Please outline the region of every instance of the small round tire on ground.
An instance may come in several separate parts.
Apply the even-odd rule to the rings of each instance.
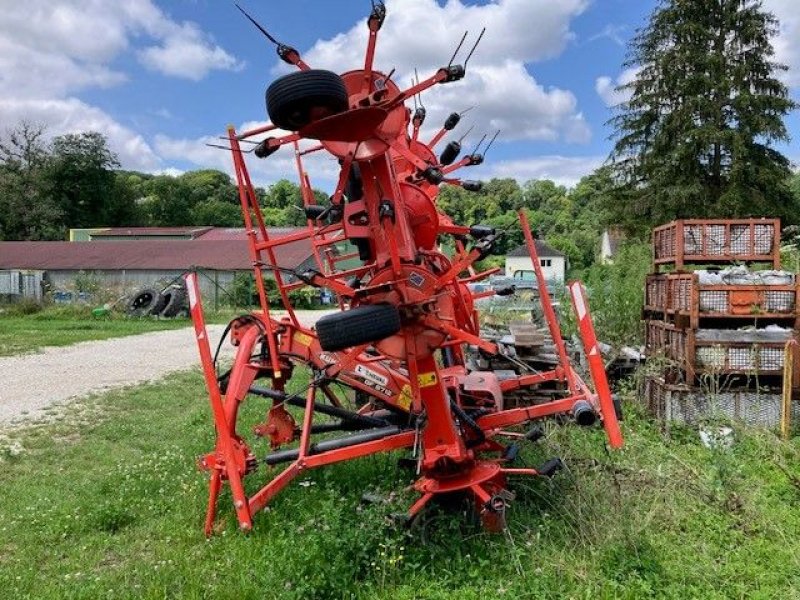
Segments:
[[[127,315],[139,317],[152,314],[153,310],[158,307],[161,297],[159,291],[153,288],[142,288],[133,294],[127,305]]]
[[[401,325],[399,312],[396,306],[386,304],[360,306],[344,311],[323,317],[317,321],[316,328],[319,341],[323,350],[330,351],[335,351],[381,340],[396,334],[400,329]]]
[[[176,284],[168,287],[161,294],[165,301],[159,315],[166,318],[173,318],[177,316],[185,309],[187,294],[185,286],[180,284]]]
[[[341,77],[332,71],[314,69],[292,73],[278,78],[267,88],[266,95],[267,112],[273,124],[288,131],[297,131],[317,120],[346,111],[349,105],[347,90]]]

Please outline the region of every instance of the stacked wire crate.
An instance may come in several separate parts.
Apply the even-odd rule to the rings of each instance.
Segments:
[[[780,270],[780,222],[776,219],[750,219],[746,220],[677,220],[653,230],[653,271],[646,279],[644,310],[645,344],[649,364],[644,396],[651,412],[661,419],[690,422],[721,416],[770,427],[779,425],[786,412],[785,393],[800,389],[800,368],[785,346],[796,337],[800,300],[798,284],[794,275]]]

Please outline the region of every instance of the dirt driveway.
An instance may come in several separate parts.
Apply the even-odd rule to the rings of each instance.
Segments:
[[[172,372],[199,367],[199,356],[192,329],[190,328],[155,332],[100,341],[83,342],[71,346],[43,348],[40,353],[0,358],[0,426],[41,415],[43,409],[94,393],[125,386],[157,380]],[[297,311],[298,319],[309,327],[328,311]],[[224,329],[223,325],[209,325],[208,330],[213,352]],[[232,347],[225,343],[224,347],[231,353]]]

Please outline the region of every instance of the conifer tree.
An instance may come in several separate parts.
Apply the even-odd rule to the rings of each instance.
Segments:
[[[795,106],[777,75],[787,67],[776,63],[771,39],[778,31],[778,20],[763,8],[761,0],[662,0],[651,16],[648,24],[631,40],[626,67],[639,69],[635,80],[617,89],[630,95],[611,122],[616,132],[612,163],[624,200],[611,207],[620,219],[630,225],[649,226],[675,218],[698,217],[780,216],[797,222],[795,201],[788,187],[789,162],[772,144],[789,139],[783,119]]]

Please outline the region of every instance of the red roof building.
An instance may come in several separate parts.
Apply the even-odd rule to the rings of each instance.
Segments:
[[[0,271],[39,271],[53,289],[73,289],[78,272],[92,272],[99,279],[102,287],[129,289],[171,280],[192,269],[206,275],[200,279],[204,294],[213,293],[215,299],[220,290],[231,286],[235,272],[251,272],[252,266],[245,230],[234,228],[187,227],[183,228],[109,228],[102,230],[91,230],[91,241],[39,242],[18,241],[0,242]],[[295,269],[313,261],[313,252],[310,240],[301,240],[274,248],[279,267]],[[296,231],[300,228],[269,228],[272,240]]]

